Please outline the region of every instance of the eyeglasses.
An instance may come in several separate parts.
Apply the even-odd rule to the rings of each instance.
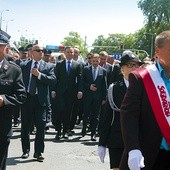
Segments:
[[[44,52],[44,50],[42,49],[36,49],[32,51],[40,52]]]
[[[132,67],[138,68],[141,66],[138,64],[126,63],[128,64],[124,64],[129,68],[134,68]]]

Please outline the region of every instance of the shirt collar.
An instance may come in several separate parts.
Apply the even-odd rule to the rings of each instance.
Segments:
[[[32,63],[32,67],[34,67],[34,63],[37,62],[37,68],[39,68],[40,62],[41,61],[35,61],[33,58]]]
[[[69,60],[71,62],[69,63],[72,63],[72,60],[74,59],[68,60],[66,58],[66,62],[67,64]]]
[[[95,68],[97,70],[99,66],[96,67],[92,66],[93,71]]]
[[[156,62],[158,70],[161,76],[161,77],[165,77],[166,79],[166,76],[163,68],[159,62],[158,61]]]
[[[124,81],[127,88],[129,85],[129,81],[124,78]]]

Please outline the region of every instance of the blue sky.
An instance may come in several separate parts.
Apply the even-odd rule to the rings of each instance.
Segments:
[[[2,29],[5,30],[6,28],[6,24],[8,21],[7,28],[7,32],[11,35],[11,39],[19,40],[19,36],[23,35],[28,38],[32,39],[33,38],[37,39],[44,45],[48,44],[52,44],[59,45],[63,41],[64,37],[68,36],[70,31],[74,31],[79,33],[82,39],[87,38],[87,44],[90,45],[98,35],[104,35],[106,38],[110,32],[111,34],[118,33],[124,33],[126,34],[133,33],[143,27],[144,23],[144,18],[142,12],[137,5],[137,0],[30,0],[26,1],[22,0],[0,0],[0,12],[6,9],[10,10],[2,13],[3,20],[2,25]]]

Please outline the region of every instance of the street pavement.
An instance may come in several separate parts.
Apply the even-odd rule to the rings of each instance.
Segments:
[[[107,150],[105,159],[105,163],[101,163],[98,156],[97,152],[98,142],[98,137],[96,142],[90,141],[90,134],[88,133],[85,137],[81,137],[81,125],[77,125],[74,129],[76,133],[67,140],[62,139],[59,141],[54,140],[56,134],[54,128],[50,128],[47,132],[45,136],[45,150],[43,155],[45,158],[44,162],[38,162],[33,158],[34,148],[34,141],[35,135],[30,135],[31,141],[31,148],[30,155],[28,159],[21,159],[22,152],[21,145],[20,130],[20,126],[16,128],[13,128],[14,133],[10,144],[8,157],[7,162],[7,170],[69,170],[106,170],[110,169],[109,164],[108,150]]]

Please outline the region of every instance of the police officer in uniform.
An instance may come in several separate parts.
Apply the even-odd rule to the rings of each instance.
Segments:
[[[10,142],[10,138],[12,134],[12,116],[13,108],[17,105],[22,104],[26,98],[26,94],[24,85],[23,83],[21,70],[19,66],[18,66],[14,63],[10,61],[7,61],[5,56],[6,56],[8,49],[8,45],[10,36],[6,33],[4,31],[0,30],[0,170],[5,170],[6,168],[6,162],[8,151],[8,147]]]

